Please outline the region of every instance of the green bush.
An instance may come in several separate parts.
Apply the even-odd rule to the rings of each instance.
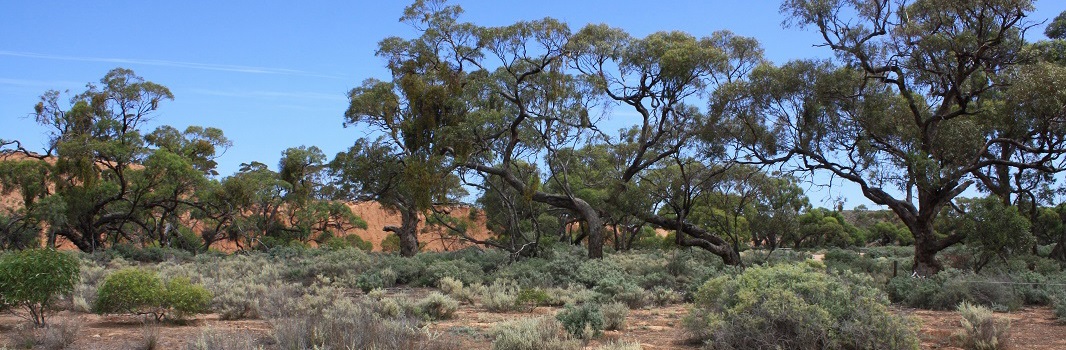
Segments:
[[[999,350],[1008,348],[1008,341],[1010,324],[1008,320],[998,319],[989,309],[979,305],[975,305],[964,302],[958,306],[958,312],[961,314],[963,331],[958,335],[964,348],[970,350]]]
[[[365,293],[371,291],[369,290],[384,288],[385,284],[384,280],[379,272],[367,272],[359,275],[356,279],[356,286]]]
[[[536,289],[524,289],[520,290],[516,298],[516,304],[520,305],[529,310],[531,310],[538,306],[546,306],[552,303],[552,299],[544,290],[534,288]]]
[[[576,306],[574,305],[568,305],[555,316],[560,321],[567,332],[576,337],[584,339],[589,339],[600,335],[604,329],[606,322],[602,311],[600,305],[593,303],[587,303]]]
[[[169,280],[165,283],[164,300],[163,306],[171,309],[173,318],[178,319],[183,319],[189,315],[206,312],[211,304],[212,300],[212,294],[202,286],[191,283],[188,278],[183,277],[179,277]]]
[[[38,327],[45,325],[47,314],[57,296],[72,292],[77,284],[80,276],[80,263],[74,256],[53,250],[41,249],[29,249],[0,256],[0,308],[7,306],[24,307],[29,313],[28,318]]]
[[[783,265],[750,267],[738,275],[716,277],[706,282],[698,291],[694,308],[684,322],[693,339],[718,349],[916,349],[919,345],[916,330],[910,322],[888,310],[888,301],[881,291],[869,286],[871,278],[846,272],[833,276],[825,273],[818,264]]]
[[[429,263],[422,275],[420,282],[421,285],[430,286],[435,286],[443,277],[450,277],[463,282],[468,285],[482,282],[485,273],[478,264],[463,260],[442,260]]]
[[[1038,278],[1025,273],[1014,276],[994,276],[980,275],[953,269],[947,269],[929,278],[898,277],[891,279],[885,288],[892,301],[911,307],[938,310],[951,310],[964,301],[974,303],[1005,311],[1017,309],[1028,301],[1039,302],[1047,296],[1040,295],[1044,286],[1036,285],[1019,285],[1011,283],[1031,280],[1039,282]]]
[[[123,313],[152,314],[157,321],[164,318],[181,319],[188,315],[206,311],[212,300],[212,294],[201,286],[190,283],[187,278],[175,278],[165,283],[155,272],[133,268],[127,268],[111,274],[107,277],[99,288],[96,302],[93,311],[97,313]]]

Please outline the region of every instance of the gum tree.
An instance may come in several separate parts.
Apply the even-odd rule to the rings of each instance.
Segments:
[[[762,66],[752,73],[752,81],[738,90],[749,96],[729,106],[744,148],[753,162],[774,163],[798,171],[824,172],[857,185],[865,197],[892,210],[913,234],[915,241],[914,273],[924,276],[936,274],[942,267],[935,254],[965,239],[965,233],[940,234],[932,226],[942,209],[974,184],[980,175],[997,166],[1047,173],[1059,171],[1064,145],[1060,71],[1026,64],[1021,56],[1026,14],[1033,9],[1029,0],[945,2],[935,1],[828,1],[790,0],[781,6],[790,24],[813,29],[823,37],[821,45],[832,51],[837,59],[829,61],[795,61],[778,67]]]

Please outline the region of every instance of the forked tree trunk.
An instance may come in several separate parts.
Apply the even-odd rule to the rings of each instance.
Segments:
[[[419,244],[417,234],[418,225],[420,221],[416,210],[405,208],[399,210],[401,217],[401,226],[386,226],[382,229],[387,232],[392,232],[396,234],[399,239],[400,251],[401,256],[408,257],[413,257],[419,252]]]

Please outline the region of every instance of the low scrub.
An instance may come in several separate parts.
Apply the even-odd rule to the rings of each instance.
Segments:
[[[571,339],[569,334],[565,332],[559,321],[550,317],[520,319],[500,324],[491,329],[490,334],[493,339],[492,346],[493,350],[573,350],[580,349],[582,345],[579,340]]]
[[[605,317],[600,305],[592,303],[577,305],[568,305],[555,316],[561,322],[563,326],[572,336],[586,340],[601,335],[606,325]]]
[[[964,330],[957,335],[963,347],[969,350],[1000,350],[1008,348],[1010,322],[996,317],[991,310],[983,306],[962,302],[957,309],[962,317],[961,323]]]
[[[888,311],[888,301],[881,291],[869,286],[870,278],[846,272],[839,275],[826,274],[820,264],[808,264],[765,266],[752,267],[735,276],[722,276],[711,279],[698,290],[694,307],[684,324],[694,339],[714,349],[918,349],[919,343],[915,328],[910,321]]]

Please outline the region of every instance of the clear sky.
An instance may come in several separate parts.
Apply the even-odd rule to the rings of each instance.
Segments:
[[[382,60],[374,55],[377,42],[389,36],[413,37],[416,31],[397,20],[408,1],[99,1],[0,1],[0,139],[20,139],[33,149],[43,149],[44,131],[32,119],[33,106],[45,90],[83,92],[86,82],[96,82],[109,70],[116,67],[132,68],[140,77],[169,87],[176,99],[162,105],[148,131],[163,123],[182,129],[190,125],[220,127],[235,144],[219,160],[222,176],[234,173],[240,164],[254,160],[275,166],[283,149],[303,145],[320,147],[330,158],[368,132],[357,128],[342,128],[343,114],[347,106],[346,92],[368,78],[388,79]],[[550,0],[532,1],[452,0],[466,11],[463,19],[483,26],[504,25],[524,20],[552,17],[568,22],[574,32],[589,23],[604,23],[627,30],[636,37],[663,30],[682,30],[700,37],[722,29],[759,39],[769,59],[779,63],[796,58],[825,56],[828,51],[811,46],[819,41],[814,33],[782,27],[777,1],[688,0],[655,2],[623,0]],[[848,186],[835,186],[832,192],[810,187],[807,192],[815,206],[832,206],[827,197],[847,197],[847,207],[870,203]],[[1039,0],[1029,19],[1036,23],[1053,17],[1066,8],[1062,0]],[[1029,32],[1030,40],[1042,38],[1042,24]]]

